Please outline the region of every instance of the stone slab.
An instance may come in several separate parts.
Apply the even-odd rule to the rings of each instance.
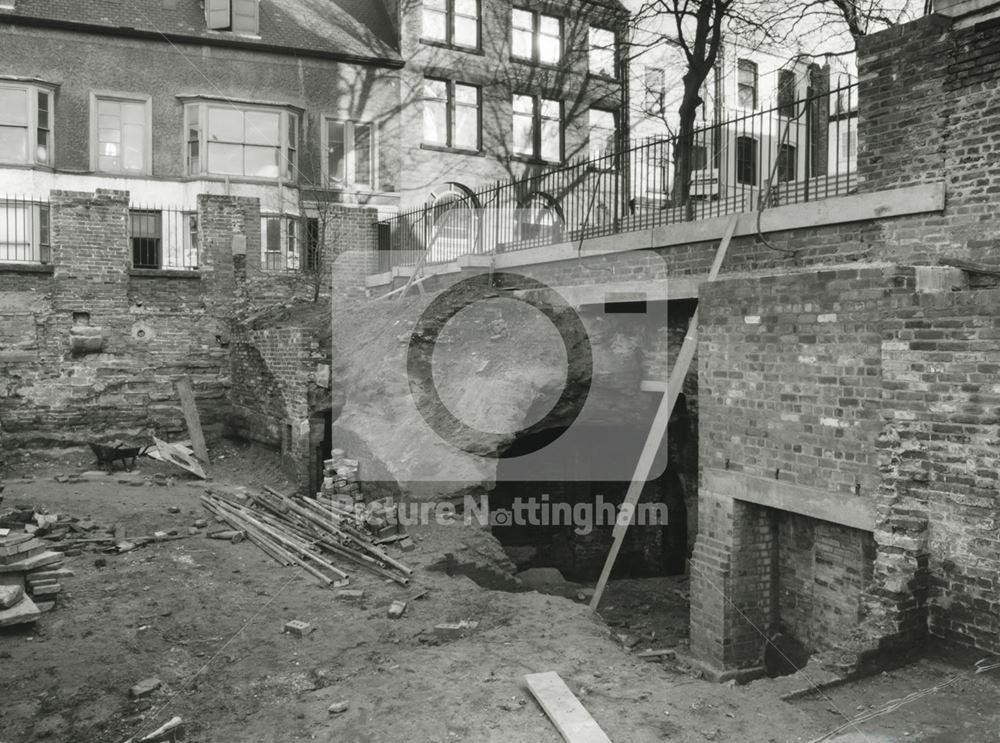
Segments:
[[[40,618],[41,612],[32,600],[25,596],[19,603],[12,608],[0,611],[0,627],[4,627],[33,622]]]
[[[0,610],[5,610],[14,606],[24,598],[24,591],[22,587],[17,585],[4,585],[0,587]]]
[[[64,556],[63,552],[49,552],[47,551],[20,561],[4,565],[0,565],[0,574],[9,573],[29,572],[38,568],[63,562]]]

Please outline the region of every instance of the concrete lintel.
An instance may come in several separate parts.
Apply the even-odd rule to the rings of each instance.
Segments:
[[[939,211],[945,209],[945,183],[939,182],[868,193],[848,195],[766,209],[761,220],[761,230],[766,233]],[[498,254],[494,263],[497,269],[514,268],[519,266],[554,262],[647,249],[720,240],[723,236],[732,214],[710,219],[658,227],[585,240],[581,243],[570,242]],[[739,215],[735,236],[749,236],[757,233],[756,214],[751,212]]]
[[[802,515],[865,531],[873,531],[875,523],[875,508],[873,503],[866,498],[833,493],[805,486],[729,471],[712,468],[702,468],[703,491],[742,501]]]

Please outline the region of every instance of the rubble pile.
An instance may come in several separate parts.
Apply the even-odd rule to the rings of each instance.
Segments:
[[[61,579],[72,575],[72,571],[63,568],[64,553],[49,550],[46,541],[22,530],[16,534],[10,526],[2,526],[0,532],[0,565],[0,627],[33,622],[43,613],[54,608],[61,589]],[[5,513],[0,519],[1,524],[19,523]],[[20,511],[13,514],[19,517]]]
[[[363,503],[364,499],[360,485],[359,472],[359,461],[345,458],[345,452],[340,449],[334,449],[331,453],[331,458],[324,461],[324,479],[322,485],[322,491],[318,495],[319,499],[333,500],[352,508],[356,503]]]

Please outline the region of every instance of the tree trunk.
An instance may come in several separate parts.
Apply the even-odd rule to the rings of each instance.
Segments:
[[[693,204],[690,197],[691,176],[693,171],[693,155],[695,124],[698,106],[703,104],[699,93],[704,77],[691,70],[684,76],[684,93],[679,112],[679,128],[675,146],[675,174],[673,206],[682,206],[685,210],[685,219],[689,220],[693,219]]]

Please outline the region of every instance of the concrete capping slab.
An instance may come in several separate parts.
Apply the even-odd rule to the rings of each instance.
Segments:
[[[968,288],[969,284],[968,274],[960,268],[941,266],[914,266],[917,293],[944,293]]]
[[[0,364],[5,363],[14,363],[33,362],[37,360],[37,351],[23,351],[17,350],[15,351],[0,351]]]
[[[945,206],[945,183],[939,182],[881,191],[836,197],[766,209],[761,220],[761,229],[765,233],[902,216],[943,210]],[[713,241],[722,239],[732,214],[710,219],[669,225],[585,240],[582,245],[577,241],[497,254],[495,262],[496,269],[560,261],[646,249]],[[757,234],[756,212],[740,214],[734,237]]]
[[[869,532],[875,531],[875,507],[873,502],[860,496],[850,496],[777,480],[773,480],[743,473],[712,468],[702,468],[702,490],[717,495],[727,496],[740,501],[773,508]]]

